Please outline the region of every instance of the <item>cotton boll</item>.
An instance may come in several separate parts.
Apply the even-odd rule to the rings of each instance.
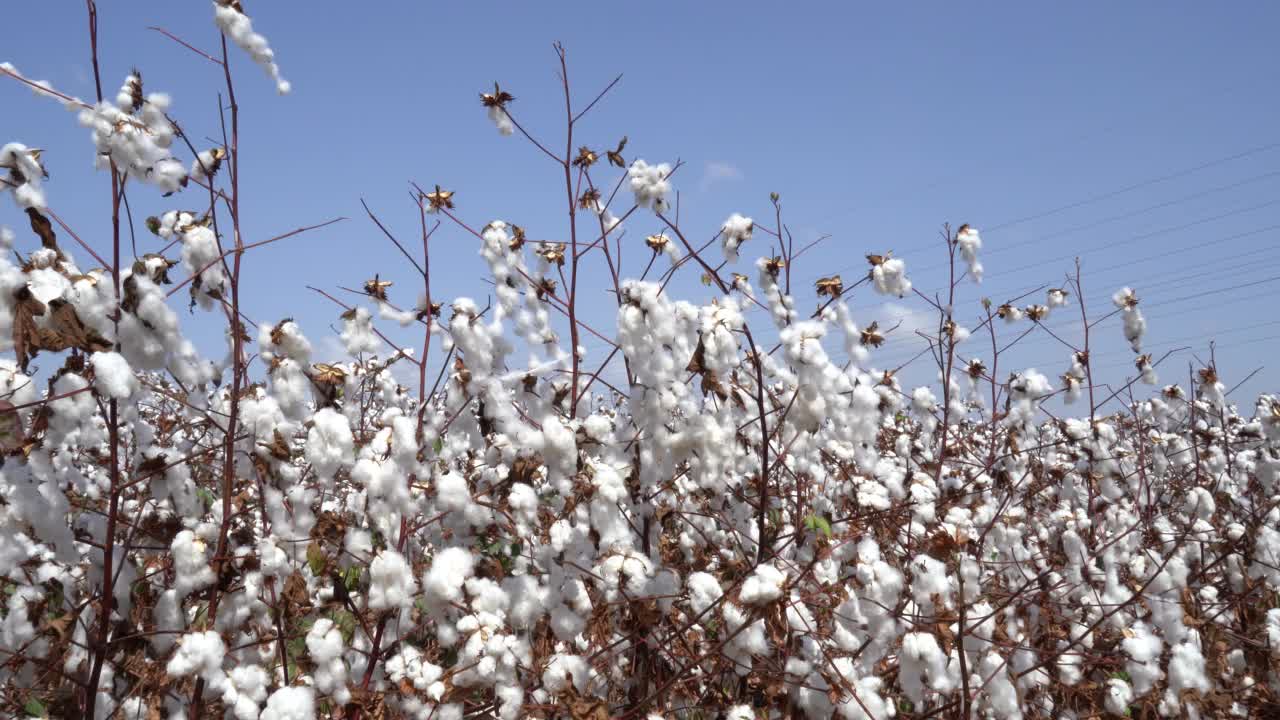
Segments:
[[[321,478],[332,479],[340,468],[352,462],[354,449],[354,438],[347,418],[332,408],[322,408],[312,416],[312,426],[308,432],[305,448],[305,457],[307,461]]]
[[[1123,328],[1125,337],[1135,352],[1141,352],[1141,342],[1146,330],[1146,321],[1138,307],[1139,300],[1135,292],[1131,288],[1125,287],[1113,295],[1113,302],[1122,312]]]
[[[215,23],[220,31],[244,51],[276,82],[277,90],[281,95],[288,94],[291,90],[291,85],[280,74],[279,69],[274,60],[274,54],[266,38],[254,31],[251,19],[239,9],[239,3],[234,3],[229,0],[214,0]]]
[[[266,706],[261,713],[258,720],[314,720],[316,716],[314,689],[304,686],[292,686],[279,688],[269,696]]]
[[[216,578],[206,558],[207,544],[190,530],[183,530],[175,536],[170,548],[173,559],[176,578],[174,588],[180,597],[185,597],[193,591],[208,587],[214,583]]]
[[[708,573],[699,571],[689,575],[686,581],[686,586],[688,590],[690,605],[695,615],[703,615],[722,596],[723,591],[719,582],[715,577]],[[1280,620],[1278,620],[1278,628],[1280,628]]]
[[[120,400],[126,400],[139,389],[138,382],[127,360],[117,352],[94,352],[89,359],[94,371],[94,388],[105,397]]]
[[[781,597],[787,577],[785,573],[774,566],[769,564],[763,564],[756,567],[754,571],[741,586],[739,598],[742,603],[749,605],[762,605],[770,603]]]
[[[977,257],[977,251],[983,247],[978,231],[966,224],[961,226],[956,237],[956,244],[962,257],[968,266],[968,273],[973,279],[975,283],[980,283],[982,279],[984,270],[982,264]]]
[[[380,346],[380,341],[374,332],[371,315],[364,307],[356,307],[353,312],[345,313],[343,317],[343,325],[340,337],[347,352],[350,356],[354,357],[364,353],[375,353]]]
[[[219,634],[214,631],[185,634],[178,639],[176,652],[166,665],[166,671],[169,675],[177,677],[195,675],[204,680],[210,691],[217,691],[221,689],[226,680],[226,676],[222,669],[222,664],[226,651],[225,645]]]
[[[229,683],[223,698],[224,703],[228,704],[236,720],[258,720],[261,703],[267,699],[270,680],[266,671],[261,665],[242,665],[233,668],[229,674]]]
[[[397,607],[408,607],[417,591],[417,583],[413,576],[411,567],[402,555],[392,550],[382,550],[374,559],[369,568],[370,575],[369,606],[376,610],[380,610]]]
[[[21,143],[12,142],[0,147],[0,168],[9,168],[7,177],[0,178],[0,191],[12,190],[15,202],[21,209],[45,210],[46,202],[42,184],[45,174],[43,166],[39,162],[37,153]]]
[[[494,124],[502,136],[510,136],[514,131],[514,123],[504,108],[498,105],[491,105],[487,111],[488,117]]]
[[[424,597],[430,602],[438,606],[462,600],[463,582],[472,575],[475,565],[475,558],[467,549],[458,547],[449,547],[438,552],[433,559],[432,564],[425,574],[422,583]]]
[[[1107,681],[1104,699],[1104,706],[1109,713],[1118,716],[1129,716],[1129,703],[1134,699],[1133,689],[1125,680],[1118,678],[1112,678]]]
[[[642,159],[636,159],[628,169],[630,187],[635,196],[636,205],[643,208],[650,208],[659,213],[664,212],[668,207],[666,196],[671,190],[667,177],[673,172],[671,166],[665,163],[650,166]]]
[[[345,703],[350,694],[345,686],[347,671],[341,657],[344,650],[341,633],[330,618],[319,618],[308,632],[305,641],[308,652],[316,666],[314,674],[317,689],[324,694],[333,694],[340,703]]]
[[[722,247],[726,261],[731,262],[736,261],[738,257],[738,251],[742,244],[751,239],[754,228],[754,221],[735,212],[723,224],[721,230]]]
[[[875,290],[881,294],[902,297],[911,292],[912,284],[905,274],[905,264],[900,258],[889,258],[874,266],[871,273]]]

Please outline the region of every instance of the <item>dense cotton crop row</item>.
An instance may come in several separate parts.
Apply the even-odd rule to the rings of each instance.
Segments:
[[[198,153],[168,116],[168,97],[143,93],[140,73],[130,74],[114,103],[71,99],[5,65],[4,73],[78,109],[113,188],[144,181],[205,210],[161,212],[147,224],[170,249],[96,270],[48,218],[61,188],[45,179],[39,152],[13,142],[0,150],[3,181],[33,232],[0,232],[0,341],[14,356],[0,360],[0,617],[0,715],[110,718],[590,718],[1259,717],[1276,712],[1280,680],[1280,402],[1264,395],[1247,418],[1230,405],[1212,366],[1187,390],[1171,386],[1145,401],[1092,383],[1088,329],[1058,384],[1033,370],[1009,372],[989,350],[1071,306],[1081,280],[1046,291],[1042,305],[986,304],[969,329],[951,315],[960,278],[982,276],[977,229],[946,230],[945,248],[957,281],[941,291],[932,343],[937,385],[906,389],[875,360],[886,330],[859,323],[845,301],[857,288],[898,297],[914,293],[903,259],[873,254],[861,281],[828,278],[793,294],[789,233],[734,213],[707,256],[668,215],[675,166],[624,160],[623,149],[558,158],[520,125],[500,87],[482,98],[500,133],[524,135],[563,172],[571,208],[564,243],[527,241],[520,226],[497,220],[471,230],[447,190],[418,191],[419,208],[470,233],[494,280],[494,303],[433,301],[426,271],[421,299],[408,311],[391,304],[385,280],[366,282],[366,303],[341,315],[346,359],[321,358],[293,320],[262,324],[255,337],[239,319],[240,230],[236,143]],[[178,289],[228,326],[228,356],[210,362],[186,338],[168,296]],[[592,329],[577,315],[576,275],[584,263],[608,270],[617,296],[615,330]],[[218,0],[215,22],[286,90],[269,47],[235,0]],[[609,247],[625,220],[644,218],[666,229],[643,240],[653,257],[640,278],[619,269]],[[1088,321],[1139,352],[1146,325],[1134,290],[1115,293],[1117,322]],[[674,272],[702,273],[713,295],[701,303],[674,299],[665,286]],[[392,347],[375,327],[387,319],[423,332],[417,352]],[[1078,419],[1046,415],[1040,405],[1059,393],[1082,410]],[[607,360],[578,351],[587,332],[607,343]],[[398,385],[394,365],[413,365],[419,387]],[[1140,355],[1136,375],[1153,385],[1155,360]],[[767,309],[763,328],[746,322],[751,305]],[[728,271],[758,256],[750,276]]]

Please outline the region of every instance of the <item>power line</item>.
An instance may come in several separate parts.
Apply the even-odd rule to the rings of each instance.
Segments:
[[[1194,293],[1153,303],[1143,303],[1145,308],[1163,308],[1167,306],[1216,294],[1221,294],[1259,286],[1280,280],[1280,275],[1238,285]],[[909,360],[928,346],[927,341],[922,340],[916,349],[901,348],[886,356],[877,358],[883,364],[890,367]],[[1030,338],[1015,347],[1021,350],[1047,343],[1058,342],[1047,334],[1040,337]],[[1168,314],[1153,314],[1147,316],[1148,320],[1164,318]],[[1079,320],[1074,320],[1064,328],[1059,329],[1073,328],[1079,324]],[[840,356],[840,362],[848,361],[848,357]],[[1270,291],[1263,295],[1271,295]]]
[[[1280,141],[1256,147],[1228,156],[1211,160],[1194,166],[1145,180],[1077,201],[1026,216],[987,227],[986,231],[990,232],[1046,217],[1123,194],[1138,189],[1161,183],[1239,159],[1280,147]]]
[[[1148,179],[1113,190],[1042,211],[1020,218],[979,228],[985,235],[1006,228],[1091,204],[1135,190],[1189,175],[1199,171],[1271,150],[1280,146],[1280,142],[1274,142],[1222,157],[1217,158],[1153,178]],[[1276,174],[1269,173],[1239,182],[1234,185],[1202,191],[1202,196],[1259,180]],[[936,242],[910,247],[899,252],[899,256],[936,246]],[[856,266],[856,264],[839,269],[839,273]],[[1159,207],[1152,207],[1134,213],[1139,214]]]

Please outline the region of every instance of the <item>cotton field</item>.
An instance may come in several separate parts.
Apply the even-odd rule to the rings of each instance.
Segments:
[[[0,289],[0,713],[3,717],[283,720],[316,718],[713,720],[947,718],[1262,718],[1280,714],[1280,399],[1238,399],[1211,360],[1161,386],[1162,356],[1146,352],[1141,276],[1114,290],[1112,308],[1082,308],[1086,270],[1017,298],[961,299],[985,274],[980,226],[946,225],[929,259],[948,263],[950,284],[924,289],[910,279],[915,258],[868,246],[856,272],[792,282],[804,254],[785,226],[779,194],[708,229],[679,221],[680,162],[633,156],[624,139],[575,135],[579,119],[609,94],[571,88],[564,48],[556,47],[564,85],[542,99],[483,90],[479,105],[500,135],[476,153],[497,158],[515,143],[545,156],[564,209],[564,228],[534,238],[509,218],[473,218],[466,195],[422,182],[406,209],[421,235],[397,236],[373,212],[361,220],[397,246],[418,288],[374,276],[353,293],[285,300],[269,323],[243,317],[241,271],[259,248],[320,226],[252,243],[241,237],[239,114],[262,110],[228,104],[221,143],[185,135],[181,113],[195,110],[129,72],[114,97],[81,100],[3,64],[0,79],[36,93],[25,113],[71,109],[94,145],[38,149],[1,137]],[[228,97],[261,75],[231,72],[246,53],[283,95],[289,91],[270,44],[237,0],[215,0],[209,27],[185,30],[226,39],[211,53]],[[935,382],[904,385],[905,364],[887,363],[880,346],[902,329],[881,326],[852,305],[868,297],[912,300],[929,311],[928,351],[912,361]],[[1003,350],[1057,313],[1080,314],[1083,333],[1060,339],[1063,374],[1010,365]],[[448,233],[488,268],[472,297],[433,296],[430,241]],[[67,192],[110,196],[112,215],[91,232],[68,227],[52,209]],[[566,103],[568,143],[546,141],[520,121],[523,104]],[[93,187],[70,187],[44,172],[45,153],[78,154],[99,169]],[[333,302],[331,342],[289,317],[289,302]],[[1093,357],[1103,349],[1127,352],[1133,364],[1124,385],[1095,383]],[[187,330],[198,322],[219,326],[224,354],[206,357]],[[611,288],[607,310],[578,291],[588,271]],[[131,208],[159,208],[137,226],[149,252],[130,254]],[[174,53],[206,53],[170,32]]]

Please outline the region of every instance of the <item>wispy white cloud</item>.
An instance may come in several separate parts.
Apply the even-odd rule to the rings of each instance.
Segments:
[[[724,181],[740,180],[743,176],[742,171],[735,165],[720,161],[711,161],[706,164],[702,177],[699,183],[699,190],[705,191],[717,183]]]

